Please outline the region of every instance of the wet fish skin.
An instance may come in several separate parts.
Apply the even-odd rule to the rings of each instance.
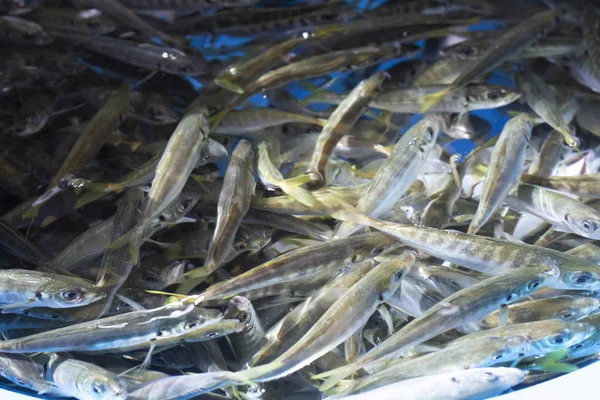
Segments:
[[[25,356],[17,354],[2,354],[0,357],[0,376],[20,386],[36,392],[43,392],[49,388],[50,384],[44,380],[44,367],[41,365]]]

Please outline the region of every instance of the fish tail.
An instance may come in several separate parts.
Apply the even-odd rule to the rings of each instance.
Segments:
[[[451,87],[448,87],[436,93],[427,96],[421,108],[420,113],[424,113],[436,105],[451,91]]]
[[[312,193],[307,190],[302,188],[301,186],[307,183],[314,182],[313,174],[300,175],[300,176],[288,179],[283,180],[277,184],[282,190],[284,192],[295,200],[309,207],[315,204],[316,200]]]
[[[324,391],[328,390],[332,388],[338,384],[342,379],[358,370],[361,367],[354,364],[351,364],[341,367],[319,374],[311,376],[311,379],[316,380],[326,379],[319,387],[319,390]]]
[[[337,197],[337,205],[341,207],[334,212],[330,215],[334,218],[342,221],[359,225],[365,225],[372,226],[376,221],[368,216],[362,213],[354,207],[345,201]]]
[[[219,78],[216,78],[214,81],[218,86],[222,88],[238,94],[243,94],[244,92],[243,88],[234,82],[230,79],[223,77]]]
[[[327,124],[328,120],[329,119],[320,118],[316,118],[317,124],[321,126],[325,126]]]

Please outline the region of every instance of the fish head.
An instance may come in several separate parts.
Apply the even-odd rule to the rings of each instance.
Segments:
[[[511,88],[497,85],[473,85],[465,87],[467,102],[471,105],[477,105],[477,107],[486,108],[495,108],[507,105],[517,100],[521,95],[519,92]]]
[[[3,354],[0,358],[0,375],[19,386],[27,388],[37,392],[45,390],[48,387],[49,383],[44,380],[44,368],[39,364],[20,354]]]
[[[247,252],[253,254],[260,250],[268,244],[269,244],[274,233],[274,229],[247,229],[241,226],[238,230],[234,244],[233,242],[233,247],[236,253]]]
[[[253,323],[253,321],[256,316],[254,310],[250,301],[248,298],[241,296],[235,296],[229,301],[228,306],[228,317],[232,318],[237,319],[244,324],[245,328],[249,328]]]
[[[560,319],[566,321],[576,321],[590,314],[596,310],[600,305],[600,300],[593,297],[577,297],[570,301],[564,308],[557,310],[553,316],[554,319]]]
[[[82,279],[74,278],[72,279],[65,279],[61,282],[59,281],[52,285],[48,288],[49,304],[50,307],[59,308],[67,308],[83,306],[91,304],[104,298],[107,294],[105,290],[94,285]]]
[[[586,290],[595,291],[600,289],[600,267],[594,263],[577,257],[572,258],[574,259],[568,258],[567,261],[560,266],[560,275],[556,283],[548,286],[557,289]]]
[[[223,320],[223,315],[220,311],[213,309],[209,309],[198,307],[194,307],[189,305],[190,310],[185,312],[185,318],[181,318],[179,322],[173,325],[169,328],[163,330],[169,337],[182,336],[194,336],[200,332],[204,332],[209,327],[222,320]]]
[[[444,49],[440,50],[440,54],[444,57],[449,58],[456,60],[473,60],[479,57],[485,49],[481,42],[477,41],[465,41],[467,42],[462,42],[456,45],[450,46]]]
[[[482,386],[488,387],[491,383],[495,387],[504,388],[511,387],[516,385],[524,380],[526,372],[517,368],[495,367],[497,368],[489,368],[473,370],[465,379],[466,380],[465,384],[479,387]]]
[[[530,355],[542,355],[569,347],[581,342],[596,332],[596,327],[590,324],[581,322],[569,322],[558,320],[548,320],[522,325],[529,325],[533,328],[529,332],[529,336],[530,340],[528,348],[525,354]]]
[[[158,125],[173,123],[179,121],[180,115],[172,109],[174,105],[159,95],[150,95],[143,103],[141,111],[141,118],[145,121],[152,124],[160,124]]]
[[[585,216],[581,218],[574,216],[569,213],[565,214],[565,222],[573,232],[581,236],[596,240],[600,239],[600,219],[597,219],[590,215]]]
[[[17,120],[14,124],[12,129],[14,134],[18,136],[23,137],[31,135],[40,131],[44,126],[48,120],[49,114],[40,109],[39,111],[30,113],[24,118]]]
[[[81,375],[79,380],[76,384],[78,394],[78,398],[88,400],[125,400],[128,396],[128,392],[126,384],[122,379],[107,371],[99,371],[93,370]]]

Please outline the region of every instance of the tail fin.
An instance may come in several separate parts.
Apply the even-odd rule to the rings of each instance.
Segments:
[[[436,105],[451,91],[451,87],[448,87],[436,93],[430,94],[432,95],[427,96],[421,108],[421,113],[424,113]]]
[[[300,187],[303,185],[315,181],[315,175],[318,178],[317,174],[305,174],[293,178],[281,180],[278,185],[284,192],[295,200],[309,207],[315,204],[316,198],[307,190]]]
[[[320,374],[314,375],[310,378],[315,380],[327,378],[326,379],[321,386],[319,386],[319,390],[324,391],[328,390],[334,387],[340,381],[347,376],[355,372],[361,368],[359,364],[358,365],[355,363],[337,368]]]

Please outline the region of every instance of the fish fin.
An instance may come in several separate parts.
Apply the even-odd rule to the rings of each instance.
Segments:
[[[238,94],[243,94],[244,92],[243,88],[231,80],[226,78],[218,78],[214,79],[215,84],[222,88]]]
[[[133,309],[136,311],[143,311],[147,309],[142,306],[142,305],[127,297],[119,294],[117,292],[116,297],[118,298],[123,302],[128,305]]]
[[[20,311],[28,309],[33,307],[33,305],[31,305],[37,301],[34,299],[30,299],[25,302],[12,304],[2,305],[0,305],[0,309],[2,309],[2,310],[1,314],[16,313]]]
[[[199,267],[182,275],[185,279],[176,289],[176,294],[186,295],[193,289],[205,280],[210,274],[209,268],[205,267]]]
[[[427,96],[421,108],[420,113],[424,113],[439,103],[452,89],[451,87],[448,87],[436,93],[430,94],[432,95]]]
[[[151,340],[149,349],[147,354],[142,364],[139,366],[140,370],[145,370],[149,369],[151,365],[152,355],[153,352],[156,347],[156,342]]]
[[[59,389],[61,388],[49,383],[47,387],[43,389],[38,392],[39,395],[47,395],[57,397],[65,397],[69,396]]]
[[[570,364],[561,362],[551,362],[547,363],[537,363],[522,367],[525,369],[532,369],[546,372],[567,373],[571,373],[580,369],[575,365]]]
[[[330,215],[334,218],[342,221],[359,225],[364,225],[371,226],[375,220],[364,214],[348,203],[335,195],[331,195],[337,198],[337,205],[341,207],[334,212]]]
[[[569,348],[564,348],[566,349],[562,349],[549,353],[545,354],[545,355],[535,360],[535,364],[550,363],[556,363],[562,360],[567,356],[569,352]]]
[[[156,290],[146,290],[147,293],[158,295],[164,295],[171,296],[183,299],[188,298],[188,296],[186,295],[179,294]]]
[[[293,181],[289,179],[287,179],[280,182],[279,185],[283,192],[284,192],[295,200],[309,207],[313,206],[317,200],[309,191],[300,187],[302,185],[309,182],[304,182],[300,180]],[[315,181],[311,179],[310,182]]]

